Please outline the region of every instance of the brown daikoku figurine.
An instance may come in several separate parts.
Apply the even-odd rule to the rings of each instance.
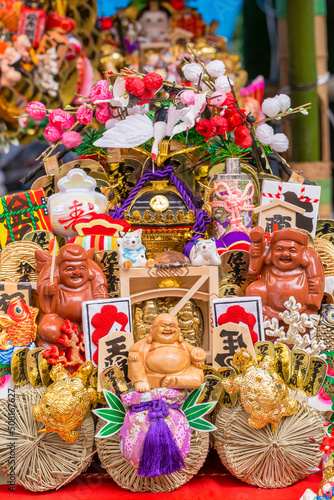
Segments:
[[[162,387],[178,389],[194,389],[200,387],[204,380],[203,369],[206,353],[202,348],[196,347],[184,341],[181,335],[179,326],[176,318],[169,314],[166,313],[156,316],[151,328],[148,336],[135,343],[129,350],[128,364],[128,374],[137,392],[145,392],[151,389]]]
[[[76,324],[80,327],[82,320],[82,301],[108,298],[106,279],[101,269],[88,256],[86,250],[77,244],[67,244],[60,249],[55,261],[54,276],[51,281],[51,256],[37,249],[35,255],[38,272],[37,291],[39,299],[39,306],[41,313],[39,317],[37,345],[47,348],[52,344],[56,344],[57,340],[62,334],[61,328],[67,319]]]
[[[264,242],[264,230],[258,226],[250,232],[251,243],[250,248],[249,274],[261,274],[261,279],[250,284],[246,291],[246,296],[260,296],[262,300],[264,319],[279,318],[279,313],[285,310],[284,304],[292,295],[302,306],[300,313],[317,314],[321,304],[324,292],[324,269],[315,249],[308,247],[309,237],[296,229],[288,228],[275,231],[272,235],[270,243]]]

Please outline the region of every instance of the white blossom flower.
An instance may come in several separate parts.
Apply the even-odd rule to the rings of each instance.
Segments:
[[[282,133],[279,133],[275,134],[271,142],[270,143],[270,147],[276,151],[279,152],[285,152],[289,147],[289,141],[286,135]]]
[[[211,77],[219,77],[224,75],[226,71],[225,65],[223,61],[217,60],[212,60],[206,67],[207,72],[209,73]]]
[[[216,90],[219,90],[225,93],[227,92],[231,92],[231,87],[227,76],[221,76],[217,78],[214,85]]]
[[[280,105],[280,111],[282,112],[286,112],[291,106],[291,100],[289,96],[285,94],[280,94],[275,97],[278,98]]]
[[[125,85],[125,79],[118,77],[115,81],[112,91],[113,93],[113,97],[110,101],[111,105],[121,107],[125,107],[127,106],[129,101],[129,97],[126,92]],[[98,101],[94,102],[98,104]]]
[[[196,63],[190,63],[188,64],[187,64],[182,67],[182,71],[184,75],[187,80],[193,82],[197,82],[204,71],[201,65]]]
[[[266,124],[261,124],[256,128],[255,135],[258,140],[263,144],[267,145],[270,144],[273,139],[274,135],[274,132],[272,127]]]
[[[280,102],[276,95],[274,98],[268,98],[263,101],[262,106],[262,110],[268,117],[272,117],[280,113]]]

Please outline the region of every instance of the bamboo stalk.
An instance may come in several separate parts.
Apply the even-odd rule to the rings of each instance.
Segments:
[[[299,106],[306,102],[312,104],[308,116],[295,115],[291,121],[292,129],[292,148],[293,160],[299,162],[320,160],[320,145],[318,99],[317,90],[317,79],[315,45],[314,18],[314,0],[287,0],[286,4],[287,10],[288,43],[289,49],[289,69],[292,103],[293,107]]]

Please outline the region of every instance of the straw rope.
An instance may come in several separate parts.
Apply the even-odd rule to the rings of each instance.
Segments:
[[[60,487],[74,479],[90,465],[92,459],[94,438],[94,426],[93,419],[90,414],[78,430],[79,436],[76,442],[71,444],[66,442],[56,432],[37,434],[38,430],[45,426],[41,423],[34,420],[32,410],[35,405],[40,403],[41,397],[46,388],[35,388],[28,384],[15,391],[15,430],[12,436],[8,432],[8,399],[0,399],[0,471],[9,477],[11,472],[10,458],[15,458],[15,483],[23,486],[27,489],[36,492],[46,491]],[[9,443],[14,443],[14,451],[10,455]]]
[[[319,450],[319,444],[309,441],[311,435],[319,443],[325,435],[324,420],[321,414],[308,405],[306,396],[300,391],[295,391],[291,394],[298,402],[299,409],[296,414],[281,419],[274,433],[272,432],[270,423],[261,429],[254,429],[249,426],[248,421],[249,416],[240,403],[231,408],[220,408],[217,414],[216,422],[217,430],[214,434],[216,448],[223,464],[231,473],[246,483],[263,488],[281,488],[286,487],[300,480],[311,472],[311,468],[318,467],[322,454]]]
[[[99,457],[101,461],[101,466],[105,468],[115,482],[122,487],[134,492],[170,492],[180,487],[192,478],[199,470],[203,464],[207,455],[209,446],[209,433],[192,431],[189,455],[184,459],[187,468],[169,475],[164,475],[156,477],[145,477],[137,476],[137,470],[127,461],[123,457],[120,450],[119,433],[107,439],[96,438],[95,442]],[[97,431],[105,424],[98,422]]]

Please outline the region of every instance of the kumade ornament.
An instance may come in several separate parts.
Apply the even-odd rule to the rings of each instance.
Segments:
[[[48,202],[48,206],[51,216],[51,223],[54,233],[60,236],[67,238],[72,237],[77,235],[74,226],[80,219],[90,217],[100,213],[104,213],[107,203],[107,199],[105,195],[95,192],[96,184],[96,180],[89,176],[81,169],[73,169],[64,177],[58,180],[58,184],[59,192],[49,197]]]

